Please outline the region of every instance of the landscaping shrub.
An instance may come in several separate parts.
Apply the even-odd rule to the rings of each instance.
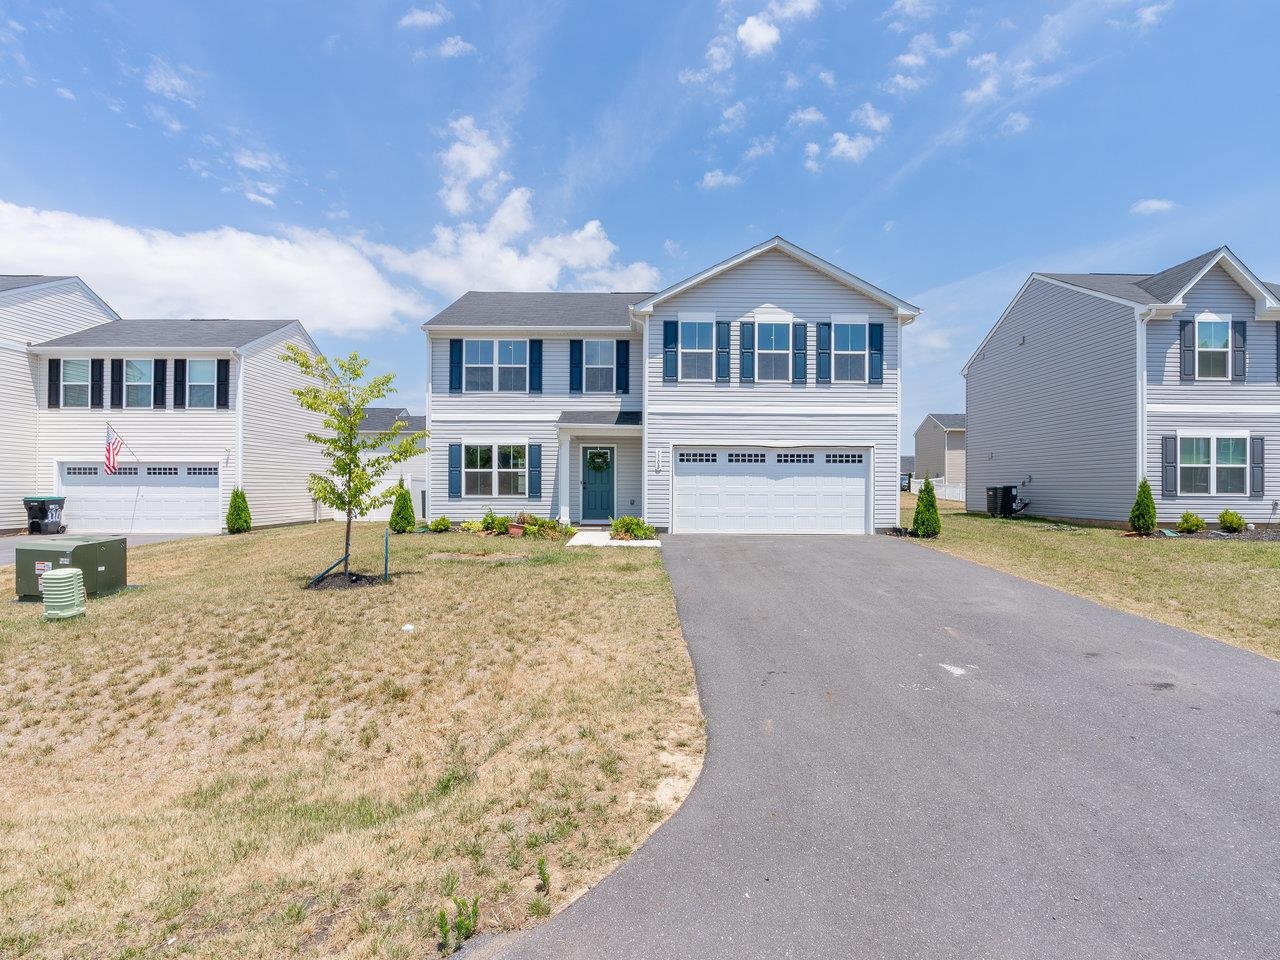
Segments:
[[[1152,534],[1155,530],[1157,525],[1156,516],[1156,507],[1149,482],[1144,478],[1140,483],[1135,501],[1130,515],[1129,522],[1131,529],[1136,533],[1143,536]]]
[[[926,478],[919,493],[912,524],[912,535],[923,538],[935,538],[941,533],[941,523],[934,489],[931,479]]]
[[[451,522],[448,517],[442,515],[434,520],[427,526],[431,533],[446,533],[450,531],[451,527]]]
[[[550,539],[556,539],[572,535],[575,531],[571,527],[562,524],[555,519],[535,516],[521,511],[516,517],[514,522],[521,524],[525,527],[525,536],[539,536]]]
[[[1177,531],[1186,534],[1193,534],[1202,531],[1206,526],[1205,521],[1197,515],[1189,511],[1183,513],[1179,521],[1176,526]]]
[[[480,532],[484,529],[482,521],[468,520],[462,522],[460,525],[460,529],[465,532]]]
[[[611,539],[620,540],[651,540],[657,538],[656,529],[651,525],[644,523],[640,518],[632,516],[623,516],[613,520],[611,526]]]
[[[1219,515],[1218,520],[1220,528],[1223,532],[1232,533],[1239,533],[1244,531],[1246,527],[1246,522],[1242,515],[1227,508]]]
[[[250,531],[252,524],[250,509],[243,488],[235,487],[232,492],[226,517],[226,529],[229,534],[237,534]]]
[[[389,527],[392,533],[400,534],[410,532],[416,525],[416,518],[410,493],[401,482],[396,491],[394,503],[389,523]]]

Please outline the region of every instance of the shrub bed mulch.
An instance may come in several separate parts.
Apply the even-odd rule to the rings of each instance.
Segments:
[[[318,590],[343,590],[382,585],[382,578],[358,573],[345,574],[338,572],[328,575],[314,583],[309,583],[305,589]]]
[[[1270,526],[1268,527],[1259,527],[1233,534],[1217,530],[1204,530],[1193,534],[1179,533],[1177,537],[1190,539],[1203,540],[1252,541],[1280,541],[1280,528]]]

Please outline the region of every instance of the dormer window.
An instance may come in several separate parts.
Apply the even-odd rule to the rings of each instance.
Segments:
[[[91,362],[87,359],[67,359],[61,363],[61,406],[65,408],[88,408],[90,404],[90,378]]]
[[[1195,325],[1196,339],[1196,378],[1204,380],[1231,380],[1231,317],[1227,316],[1207,313],[1196,317]]]

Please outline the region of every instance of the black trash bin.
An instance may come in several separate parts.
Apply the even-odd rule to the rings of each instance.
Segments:
[[[65,497],[53,496],[24,497],[24,506],[27,511],[28,523],[28,533],[33,534],[56,534],[65,533],[66,529],[62,522],[63,511],[65,504]]]

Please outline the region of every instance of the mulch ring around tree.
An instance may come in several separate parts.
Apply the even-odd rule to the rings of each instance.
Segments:
[[[344,574],[339,571],[328,575],[316,582],[308,584],[304,589],[323,590],[342,590],[381,585],[383,581],[378,577],[355,573]]]

